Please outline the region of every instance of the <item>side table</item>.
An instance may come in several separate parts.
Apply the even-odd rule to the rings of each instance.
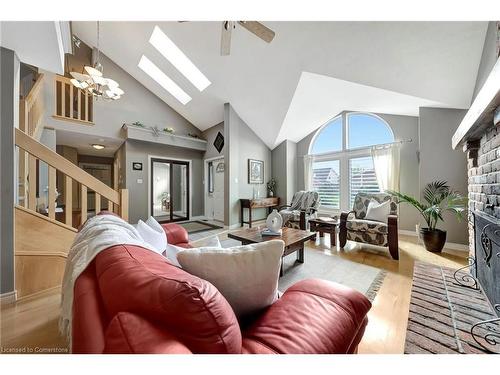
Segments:
[[[325,232],[326,233],[330,234],[330,242],[332,247],[336,246],[336,229],[339,223],[338,218],[328,218],[328,220],[324,220],[320,218],[310,219],[309,222],[311,232],[318,232],[320,235],[320,237],[323,237]]]

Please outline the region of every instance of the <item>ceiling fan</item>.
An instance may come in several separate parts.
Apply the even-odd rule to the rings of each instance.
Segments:
[[[236,24],[238,24],[258,37],[268,43],[272,41],[275,36],[275,32],[267,27],[261,23],[256,21],[223,21],[222,25],[221,42],[221,55],[226,56],[230,54],[231,36],[232,30],[236,28]]]

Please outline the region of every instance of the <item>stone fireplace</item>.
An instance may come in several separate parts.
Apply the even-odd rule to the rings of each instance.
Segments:
[[[489,300],[492,305],[500,304],[500,220],[494,218],[480,211],[476,211],[472,213],[474,220],[475,253],[474,255],[475,263],[471,271],[478,281]]]
[[[470,256],[470,274],[455,279],[460,284],[481,292],[490,304],[493,318],[484,319],[471,326],[471,333],[475,341],[491,352],[499,353],[500,345],[500,58],[498,58],[489,75],[473,102],[469,110],[458,127],[452,139],[453,148],[462,147],[467,156],[469,212],[468,217]],[[480,329],[484,330],[481,334]]]
[[[500,304],[500,128],[499,124],[492,123],[484,131],[478,140],[468,141],[464,144],[464,150],[467,154],[468,164],[469,234],[470,256],[475,259],[475,264],[470,271],[476,276],[492,304]]]

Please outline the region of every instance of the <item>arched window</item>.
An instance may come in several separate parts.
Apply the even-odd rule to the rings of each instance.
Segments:
[[[379,117],[372,114],[364,113],[349,113],[347,116],[347,148],[352,149],[371,146],[381,144],[389,143],[394,141],[394,136],[392,130],[386,122]]]
[[[319,129],[311,141],[309,149],[309,164],[305,165],[311,169],[304,175],[311,176],[307,188],[318,191],[321,199],[321,205],[323,209],[351,209],[355,195],[359,192],[378,192],[379,190],[371,155],[371,146],[390,143],[394,142],[394,134],[389,125],[380,117],[371,113],[347,112],[334,118]]]
[[[331,152],[337,152],[342,150],[342,116],[339,116],[330,121],[319,130],[317,134],[313,139],[310,149],[309,153],[314,155],[326,153]]]

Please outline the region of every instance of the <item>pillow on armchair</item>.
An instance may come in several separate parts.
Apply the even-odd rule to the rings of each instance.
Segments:
[[[380,203],[374,199],[371,199],[368,205],[365,220],[377,221],[387,223],[387,219],[389,215],[391,210],[390,201],[387,201]]]

